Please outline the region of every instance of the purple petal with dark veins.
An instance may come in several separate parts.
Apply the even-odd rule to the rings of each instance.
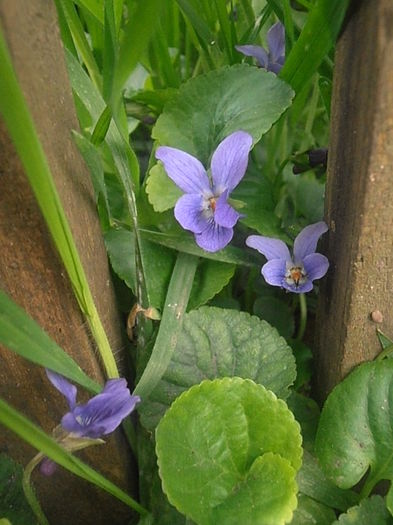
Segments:
[[[77,388],[72,384],[63,376],[52,371],[48,369],[45,369],[48,378],[55,388],[62,393],[67,400],[70,410],[73,410],[76,404]]]
[[[320,279],[325,275],[329,267],[329,262],[327,258],[323,255],[318,253],[314,253],[304,257],[303,262],[304,268],[307,274],[307,278],[312,281],[316,279]]]
[[[241,216],[234,208],[228,204],[227,199],[228,195],[228,191],[226,191],[216,200],[216,206],[214,216],[214,221],[220,226],[228,228],[233,228]]]
[[[246,240],[246,245],[257,250],[265,256],[267,260],[276,259],[284,260],[284,264],[287,261],[291,261],[291,256],[287,246],[284,242],[278,239],[263,236],[255,235],[250,235]]]
[[[286,267],[286,261],[283,259],[273,259],[268,261],[265,265],[262,266],[261,272],[267,283],[274,286],[278,286],[282,287],[285,279]]]
[[[219,194],[226,189],[230,191],[234,189],[243,177],[247,168],[248,160],[248,155],[251,148],[253,139],[251,135],[243,131],[236,131],[227,137],[219,144],[212,157],[211,164],[211,169],[213,184],[213,192],[217,191]]]
[[[307,226],[302,230],[296,238],[294,242],[294,263],[301,263],[305,257],[315,252],[319,238],[319,237],[329,229],[325,222],[322,221],[317,223]]]
[[[215,252],[224,248],[231,240],[233,236],[233,229],[220,226],[213,221],[215,220],[210,220],[207,228],[202,232],[195,235],[196,244],[206,251],[211,252]]]
[[[130,414],[140,400],[139,396],[132,396],[127,387],[124,379],[113,379],[104,389],[102,393],[95,396],[83,405],[76,406],[73,411],[69,412],[63,416],[61,424],[67,431],[72,432],[78,435],[93,438],[97,438],[113,431],[129,413]]]
[[[164,146],[158,148],[155,154],[156,158],[162,162],[168,175],[180,189],[187,193],[202,193],[210,188],[209,180],[205,169],[199,160],[187,153],[178,149]]]
[[[276,22],[269,30],[267,34],[267,39],[269,51],[269,57],[271,62],[277,62],[280,57],[285,56],[285,28],[281,22]]]
[[[297,286],[294,284],[288,284],[284,279],[283,285],[281,286],[287,290],[294,293],[306,293],[312,290],[313,286],[312,280],[308,280],[303,283],[304,284],[300,284]]]
[[[258,62],[261,67],[267,68],[268,62],[268,55],[264,48],[260,46],[252,45],[236,45],[235,49],[246,56],[250,56],[255,58]]]
[[[175,207],[174,212],[175,217],[182,227],[195,233],[201,233],[208,225],[208,219],[203,214],[203,206],[204,200],[202,196],[198,194],[186,194],[181,197],[178,200]],[[213,212],[211,212],[212,216]]]

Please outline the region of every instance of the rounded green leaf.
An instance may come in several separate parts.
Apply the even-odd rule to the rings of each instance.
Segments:
[[[331,525],[336,517],[334,510],[302,494],[298,494],[298,505],[295,511],[290,525]]]
[[[250,133],[256,143],[290,104],[294,93],[288,85],[273,74],[261,69],[242,64],[225,67],[191,79],[180,88],[178,94],[167,103],[153,130],[152,135],[161,144],[181,149],[197,157],[206,167],[210,156],[221,141],[233,132],[240,130]]]
[[[173,404],[162,419],[156,430],[158,464],[164,490],[171,504],[200,525],[240,523],[244,524],[277,525],[288,523],[296,506],[296,471],[300,468],[302,454],[300,428],[284,401],[280,400],[271,392],[249,380],[238,378],[225,378],[212,381],[207,380],[183,393]]]
[[[331,525],[392,525],[393,520],[386,508],[385,503],[382,497],[377,495],[375,495],[370,498],[363,500],[360,504],[349,509],[346,513],[341,515],[338,520],[334,521]]]
[[[370,472],[363,490],[369,492],[379,480],[393,480],[393,433],[392,429],[393,411],[393,360],[385,360],[377,362],[364,363],[357,368],[331,392],[322,411],[316,438],[316,453],[325,472],[339,487],[348,488],[359,482],[370,467]]]
[[[142,424],[149,429],[153,429],[172,402],[184,391],[207,378],[212,379],[220,377],[235,376],[249,378],[271,390],[278,396],[285,399],[289,393],[288,389],[296,377],[295,361],[291,350],[284,338],[280,337],[277,331],[266,322],[246,313],[233,310],[213,307],[203,307],[185,315],[182,328],[177,345],[167,369],[160,381],[147,400],[143,400],[138,409]]]

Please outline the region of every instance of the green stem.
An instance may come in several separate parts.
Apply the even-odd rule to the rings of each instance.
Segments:
[[[42,510],[39,502],[36,496],[30,480],[33,471],[43,458],[45,456],[41,453],[38,453],[27,465],[24,470],[22,481],[22,485],[23,489],[26,499],[35,515],[39,524],[42,525],[50,525],[44,514]]]
[[[378,361],[380,361],[386,357],[393,353],[393,344],[391,344],[385,348],[376,358],[375,360]]]
[[[166,298],[158,335],[149,361],[135,389],[134,394],[140,395],[142,399],[146,398],[155,387],[167,369],[173,353],[176,347],[179,334],[182,326],[183,318],[188,302],[196,269],[198,264],[198,258],[180,251],[173,271]]]
[[[306,327],[307,321],[307,303],[305,294],[301,293],[299,295],[300,317],[298,333],[296,337],[296,341],[301,341],[303,338]]]

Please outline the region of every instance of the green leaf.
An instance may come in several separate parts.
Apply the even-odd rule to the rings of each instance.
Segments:
[[[135,9],[130,14],[129,20],[124,28],[124,34],[120,45],[118,61],[114,73],[112,89],[111,94],[116,97],[120,95],[124,84],[145,51],[158,23],[160,19],[160,14],[164,4],[161,0],[145,0],[142,2],[137,2]]]
[[[228,264],[211,260],[205,259],[200,262],[195,276],[187,309],[189,311],[195,309],[204,304],[211,299],[225,287],[233,276],[236,268],[235,264]]]
[[[178,148],[195,156],[207,167],[210,156],[221,141],[234,131],[241,130],[249,132],[256,142],[270,129],[273,124],[290,104],[293,96],[292,90],[274,75],[261,69],[242,64],[211,71],[205,75],[201,75],[190,80],[180,87],[178,94],[167,103],[153,130],[152,135],[159,143]]]
[[[38,427],[18,412],[12,408],[4,401],[0,398],[0,423],[4,425],[46,456],[76,475],[101,488],[141,514],[147,514],[147,511],[132,498],[115,485],[100,474],[67,451]]]
[[[35,525],[36,521],[34,515],[31,510],[29,505],[26,500],[23,492],[22,483],[23,470],[22,467],[5,454],[0,454],[0,516],[4,519],[0,519],[0,525],[7,525],[6,517],[15,525]]]
[[[253,313],[262,319],[263,319],[276,328],[280,335],[286,338],[290,338],[293,334],[295,326],[293,313],[286,302],[272,296],[263,296],[256,299],[253,306]]]
[[[104,172],[100,156],[95,146],[90,141],[80,134],[75,131],[73,133],[74,140],[88,167],[91,175],[97,202],[101,194],[108,216],[110,217],[110,213],[107,190],[104,177]]]
[[[325,185],[319,182],[314,178],[306,178],[306,176],[300,176],[295,178],[294,184],[295,188],[293,196],[297,212],[305,217],[309,223],[314,223],[323,219],[324,209],[324,203]]]
[[[385,503],[382,497],[378,495],[375,495],[367,499],[362,500],[359,505],[349,509],[346,514],[342,514],[339,519],[333,522],[332,525],[393,525],[393,520],[386,508]]]
[[[288,406],[301,426],[303,441],[303,447],[307,450],[312,451],[314,444],[320,413],[319,407],[314,400],[295,391],[292,391],[287,401]]]
[[[391,423],[393,416],[393,360],[365,363],[359,366],[336,387],[329,396],[322,410],[315,446],[317,455],[325,472],[339,487],[348,488],[358,483],[366,473],[370,469],[361,493],[363,497],[368,496],[373,487],[381,480],[393,480],[393,438],[391,428]],[[393,512],[389,499],[392,492],[391,487],[387,497],[389,511]]]
[[[162,164],[156,164],[150,171],[146,186],[146,191],[148,195],[149,201],[152,205],[155,211],[162,212],[174,207],[175,204],[182,194],[181,190],[176,186],[172,180],[168,177]]]
[[[290,84],[297,94],[301,91],[304,86],[308,83],[335,42],[342,24],[347,9],[349,4],[349,0],[316,0],[299,37],[286,60],[283,68],[280,73],[280,77],[285,80]]]
[[[233,246],[229,246],[217,252],[207,252],[197,246],[191,233],[182,231],[178,233],[170,233],[154,231],[153,230],[141,229],[140,231],[142,239],[146,239],[163,246],[182,252],[212,260],[235,264],[245,266],[260,266],[260,259],[257,254],[247,252],[243,249]]]
[[[298,494],[298,506],[295,511],[290,525],[331,525],[336,516],[334,511],[330,508],[302,494]]]
[[[259,234],[279,238],[285,241],[289,239],[283,233],[278,216],[274,213],[275,203],[272,184],[264,174],[250,168],[244,179],[231,195],[234,199],[238,199],[244,203],[244,207],[239,211],[245,216],[240,220],[245,225],[256,230]]]
[[[168,286],[172,272],[176,257],[175,253],[169,249],[161,247],[154,243],[143,240],[142,253],[146,277],[148,301],[150,306],[160,309],[163,307]],[[105,243],[113,269],[116,273],[136,295],[135,254],[135,238],[133,232],[123,229],[110,229],[104,236]]]
[[[173,505],[200,525],[212,525],[216,523],[235,524],[272,524],[279,525],[289,522],[297,503],[295,475],[301,464],[302,451],[299,427],[285,403],[263,387],[252,382],[234,377],[202,382],[181,395],[173,404],[161,421],[156,431],[158,464],[164,491]]]
[[[303,463],[301,468],[297,475],[297,481],[300,492],[316,501],[321,503],[329,507],[343,511],[346,511],[349,507],[358,503],[359,499],[359,495],[351,490],[344,490],[339,488],[331,481],[325,475],[314,456],[304,449]]]
[[[172,358],[161,380],[148,399],[144,399],[139,408],[142,424],[149,429],[154,428],[168,407],[183,391],[206,378],[233,376],[249,378],[271,390],[277,395],[283,398],[288,397],[288,389],[295,377],[295,365],[292,353],[285,341],[268,323],[246,313],[212,307],[203,307],[185,315],[182,329]]]
[[[4,292],[0,291],[0,342],[19,355],[35,363],[50,369],[79,384],[92,392],[96,393],[100,392],[102,388],[94,381],[87,376],[69,355],[62,350],[27,313],[9,298]]]

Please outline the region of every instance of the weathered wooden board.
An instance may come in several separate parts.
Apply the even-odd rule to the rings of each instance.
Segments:
[[[354,1],[336,50],[326,201],[326,215],[330,230],[325,246],[331,265],[326,281],[322,286],[316,349],[316,389],[321,400],[357,363],[374,358],[380,349],[376,334],[376,326],[393,338],[393,72],[393,4],[390,0]]]
[[[54,3],[48,0],[1,0],[0,5],[0,22],[6,37],[16,72],[31,111],[72,230],[99,311],[113,349],[120,351],[124,343],[122,337],[107,261],[95,208],[92,188],[87,170],[71,138],[71,130],[78,127],[60,39]],[[103,379],[98,360],[87,326],[80,312],[63,267],[60,262],[22,168],[3,124],[0,121],[0,286],[20,305],[93,377],[99,380]],[[100,524],[115,523],[126,523],[131,511],[113,498],[83,481],[60,470],[51,480],[35,476],[39,495],[50,522],[58,525],[71,523]],[[42,370],[24,361],[5,348],[0,348],[0,396],[49,432],[57,425],[66,409],[65,401],[48,382]],[[111,479],[129,490],[134,485],[125,471],[131,460],[122,434],[118,431],[104,448],[95,447],[80,454]],[[1,427],[0,434],[0,451],[4,451],[25,464],[36,452]]]

